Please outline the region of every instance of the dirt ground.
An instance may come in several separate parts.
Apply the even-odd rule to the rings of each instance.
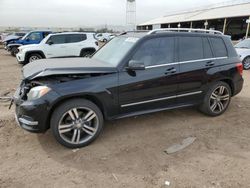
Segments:
[[[106,122],[104,130],[98,139],[89,146],[76,151],[64,148],[55,141],[50,131],[45,134],[34,134],[26,132],[17,126],[14,120],[14,108],[8,110],[9,102],[0,102],[0,187],[82,187],[93,188],[132,187],[141,188],[168,187],[227,188],[250,187],[250,81],[250,71],[244,71],[245,83],[243,91],[238,96],[234,97],[228,110],[224,115],[214,118],[207,117],[192,108],[168,111],[110,122]],[[19,84],[21,76],[21,66],[17,64],[16,60],[4,51],[0,49],[0,94],[2,95],[8,91],[12,91]],[[177,153],[169,155],[164,153],[165,149],[178,142],[190,136],[196,136],[196,140],[191,146]],[[163,185],[169,180],[170,186]]]

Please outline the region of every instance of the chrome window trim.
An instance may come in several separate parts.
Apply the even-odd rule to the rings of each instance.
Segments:
[[[227,59],[228,57],[226,56],[224,57],[208,58],[204,59],[192,60],[186,61],[176,62],[164,64],[158,65],[148,66],[144,68],[148,69],[160,67],[172,65],[182,64],[191,63],[199,62],[203,61],[216,60]]]
[[[155,99],[144,101],[132,103],[121,105],[122,109],[124,107],[127,107],[137,105],[149,103],[154,102],[165,100],[167,100],[177,98],[183,97],[187,96],[194,95],[202,93],[202,91],[197,91],[195,92],[187,93],[179,95],[172,96],[168,97],[166,97]]]

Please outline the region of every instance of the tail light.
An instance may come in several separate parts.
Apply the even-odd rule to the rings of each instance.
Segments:
[[[242,76],[243,74],[243,64],[241,63],[237,63],[237,65],[236,65],[238,73]]]

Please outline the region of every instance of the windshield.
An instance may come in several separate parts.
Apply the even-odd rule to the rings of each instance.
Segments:
[[[21,40],[25,40],[25,39],[30,33],[30,32],[26,34],[21,38]]]
[[[134,45],[139,39],[140,38],[128,37],[116,37],[109,42],[98,51],[94,54],[92,58],[98,60],[117,66],[124,57],[126,54]]]
[[[236,45],[234,46],[237,48],[246,48],[250,49],[250,39],[246,39],[248,40],[244,40],[240,42]]]

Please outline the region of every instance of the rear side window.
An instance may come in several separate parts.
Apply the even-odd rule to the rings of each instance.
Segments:
[[[203,38],[203,46],[204,54],[204,58],[213,58],[213,55],[210,44],[209,45],[209,40],[207,38]]]
[[[65,43],[65,35],[53,35],[55,36],[51,36],[48,40],[47,43],[52,42],[54,44],[61,44]]]
[[[146,41],[141,45],[132,58],[132,60],[135,60],[144,62],[145,66],[149,66],[165,64],[174,62],[174,37],[160,37],[162,38],[158,38],[150,39]]]
[[[86,34],[68,34],[70,35],[66,35],[66,43],[73,43],[80,42],[86,40],[87,36],[86,38]]]
[[[179,37],[179,55],[180,61],[185,61],[194,60],[203,59],[203,42],[201,37]]]
[[[224,42],[222,38],[216,38],[212,37],[210,38],[211,42],[215,55],[215,57],[224,57],[228,56],[226,47]]]

